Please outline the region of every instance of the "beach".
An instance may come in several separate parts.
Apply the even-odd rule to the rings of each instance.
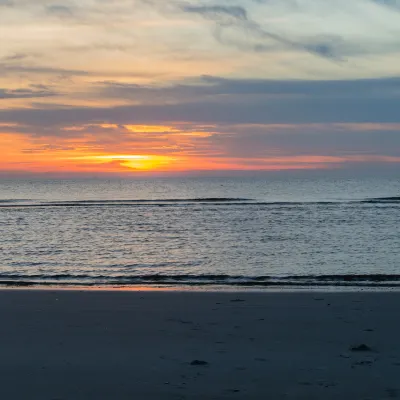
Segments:
[[[396,292],[215,292],[71,290],[32,290],[6,289],[0,291],[0,355],[0,391],[2,399],[90,400],[95,399],[363,399],[388,399],[400,396],[400,356],[398,315],[400,303],[400,294]]]

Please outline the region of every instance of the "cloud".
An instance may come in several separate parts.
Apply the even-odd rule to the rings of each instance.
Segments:
[[[23,155],[37,154],[45,158],[53,156],[54,160],[70,160],[79,168],[87,166],[93,161],[105,159],[126,161],[139,155],[153,154],[161,161],[165,158],[183,161],[190,170],[195,165],[212,169],[248,169],[281,168],[285,169],[310,168],[337,168],[345,165],[354,169],[358,165],[382,167],[383,164],[395,164],[400,162],[400,124],[299,124],[216,125],[212,127],[193,124],[172,123],[168,126],[108,125],[99,124],[75,126],[67,126],[51,138],[44,135],[26,134],[21,150]],[[8,131],[8,126],[0,126],[0,131]],[[55,129],[49,129],[48,135],[54,135]],[[22,134],[16,134],[17,140],[21,140]],[[90,163],[85,165],[84,159]],[[8,134],[9,141],[12,136]]]
[[[237,21],[248,21],[247,11],[243,7],[237,6],[220,6],[216,5],[212,6],[203,6],[183,5],[182,8],[185,12],[194,13],[200,14],[207,18],[214,20],[222,24],[229,24],[233,23]]]
[[[42,66],[38,65],[25,65],[18,63],[13,62],[13,63],[4,62],[0,63],[0,73],[4,75],[9,74],[21,73],[22,74],[35,74],[46,75],[73,76],[83,76],[88,75],[88,71],[73,69],[67,69],[55,67]],[[13,61],[19,60],[19,58],[12,59],[8,58],[8,60]],[[19,57],[24,57],[21,54]],[[18,55],[14,56],[18,57]]]
[[[231,135],[221,135],[212,137],[209,141],[215,141],[218,146],[222,146],[230,156],[241,156],[247,158],[270,156],[276,154],[287,156],[298,156],[314,154],[339,157],[360,157],[371,158],[377,155],[388,157],[400,157],[400,123],[394,126],[379,124],[369,127],[363,124],[305,124],[295,125],[288,124],[284,125],[247,125],[229,126],[222,128],[222,132],[231,132]]]
[[[0,75],[4,76],[19,75],[33,76],[37,75],[50,76],[54,77],[54,75],[63,77],[86,76],[89,74],[86,70],[63,68],[58,66],[48,66],[39,64],[39,62],[44,56],[44,54],[33,52],[23,52],[21,51],[12,53],[11,54],[0,59]]]
[[[399,8],[400,10],[400,0],[371,0],[374,2],[380,5],[381,5],[387,6],[393,8]]]
[[[291,51],[306,52],[327,60],[338,62],[372,54],[385,54],[396,53],[400,47],[399,34],[400,21],[397,14],[393,15],[387,6],[396,7],[400,4],[399,0],[355,0],[350,2],[346,0],[338,0],[334,3],[321,0],[257,0],[234,1],[215,3],[205,2],[198,4],[184,2],[180,7],[185,13],[197,15],[214,23],[214,37],[222,44],[236,47],[240,50],[250,52],[279,52],[287,53]]]
[[[223,96],[224,103],[236,97],[238,101],[242,101],[242,96],[254,95],[263,96],[264,100],[270,98],[301,98],[324,97],[328,98],[337,97],[363,98],[368,97],[378,97],[382,96],[400,98],[400,77],[386,78],[349,80],[280,80],[258,79],[231,79],[206,75],[201,77],[189,79],[166,86],[150,86],[134,84],[127,84],[116,82],[99,82],[100,94],[106,96],[154,102],[202,101],[206,97],[213,97],[209,100],[213,102],[218,101],[218,96]]]
[[[17,99],[32,98],[51,97],[59,94],[50,90],[45,86],[37,85],[30,88],[10,89],[4,89],[0,88],[0,100],[9,99]]]
[[[318,56],[329,59],[340,59],[346,51],[346,47],[349,47],[342,38],[332,35],[320,35],[311,38],[306,42],[292,40],[285,36],[274,32],[266,27],[263,27],[249,17],[245,8],[238,6],[221,6],[217,5],[211,6],[204,6],[182,5],[183,12],[198,14],[207,19],[214,21],[218,27],[216,34],[218,40],[224,42],[223,33],[226,28],[234,27],[236,29],[241,30],[240,35],[249,34],[263,40],[277,42],[284,46],[298,50],[306,51]],[[252,46],[248,46],[248,49],[259,52],[266,51],[270,51],[272,47],[270,43],[265,43],[261,42]]]
[[[72,8],[65,5],[57,4],[52,4],[45,7],[46,13],[63,18],[67,17],[71,17],[74,16],[74,12]]]
[[[167,87],[160,87],[111,83],[103,83],[96,88],[98,92],[94,96],[106,99],[112,97],[129,99],[137,103],[132,105],[109,107],[60,107],[55,105],[50,108],[0,110],[0,122],[12,122],[42,127],[67,124],[107,123],[124,124],[152,124],[181,121],[209,124],[241,124],[254,123],[259,124],[356,123],[400,123],[400,78],[345,80],[336,81],[286,80],[275,80],[229,79],[217,77],[202,77],[192,84],[184,82]]]

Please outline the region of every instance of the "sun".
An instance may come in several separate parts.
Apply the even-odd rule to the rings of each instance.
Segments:
[[[122,161],[120,165],[126,167],[137,170],[143,170],[147,171],[160,169],[171,164],[176,161],[174,158],[165,156],[156,156],[134,156],[133,157],[120,159]]]
[[[80,160],[92,164],[100,164],[102,165],[111,163],[115,164],[119,164],[121,167],[136,170],[141,170],[146,171],[162,169],[176,162],[177,160],[176,158],[168,156],[154,155],[141,155],[119,154],[115,154],[113,155],[91,155],[76,157],[71,157],[67,159],[72,160]]]

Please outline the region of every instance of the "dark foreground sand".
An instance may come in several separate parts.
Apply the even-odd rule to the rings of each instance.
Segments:
[[[156,399],[387,399],[400,397],[400,326],[399,319],[400,293],[225,293],[41,291],[3,290],[0,295],[0,398],[29,400]],[[351,346],[367,345],[365,351],[353,351]],[[191,365],[193,360],[206,361],[207,365]]]

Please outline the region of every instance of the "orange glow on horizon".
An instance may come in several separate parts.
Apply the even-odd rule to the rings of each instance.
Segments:
[[[228,154],[226,149],[213,139],[214,135],[226,136],[226,133],[217,133],[217,127],[201,125],[193,126],[183,123],[177,123],[173,126],[161,125],[136,125],[94,124],[59,128],[66,135],[41,136],[30,134],[15,133],[19,125],[2,123],[0,127],[0,172],[43,173],[47,172],[78,173],[106,173],[125,174],[155,172],[170,173],[190,171],[222,171],[237,170],[250,171],[267,170],[271,171],[282,170],[317,169],[338,168],[347,162],[360,163],[367,162],[400,163],[400,157],[355,154],[344,156],[332,156],[311,154],[305,155],[281,155],[279,150],[273,149],[263,157],[243,157]],[[352,128],[358,130],[358,125]],[[363,128],[369,129],[369,125]]]

